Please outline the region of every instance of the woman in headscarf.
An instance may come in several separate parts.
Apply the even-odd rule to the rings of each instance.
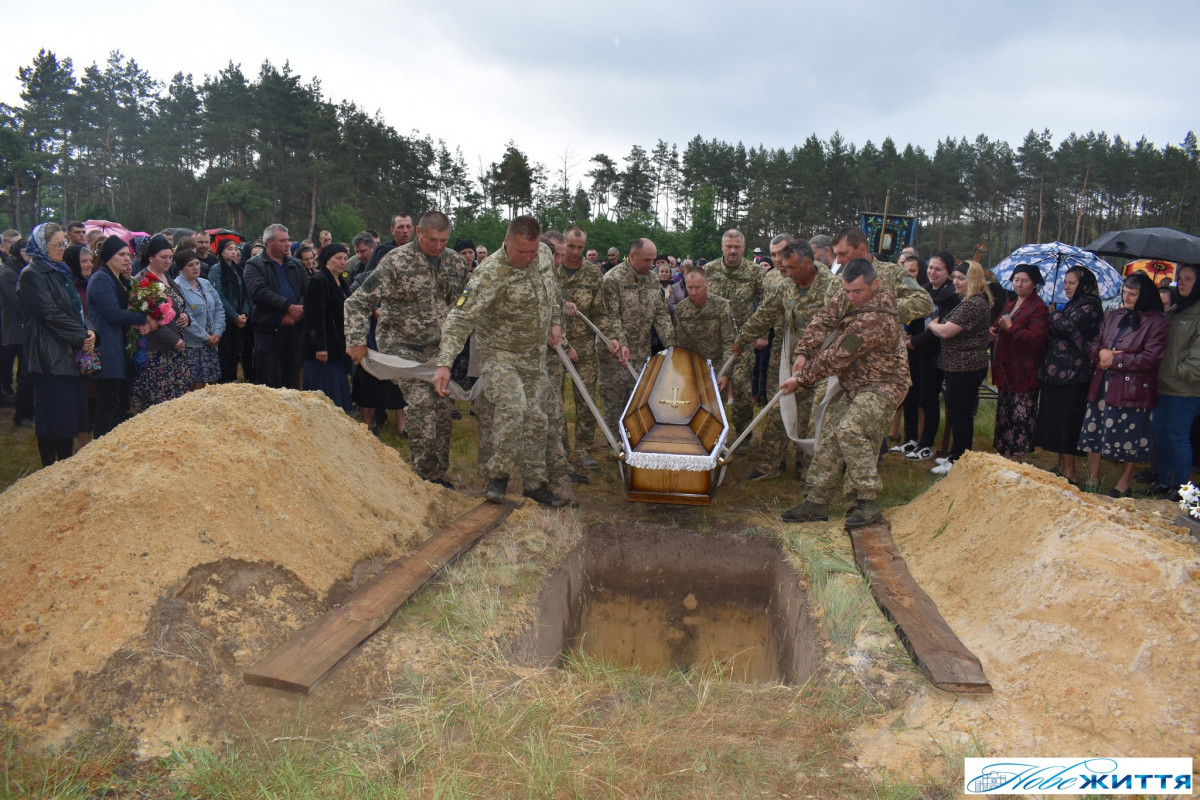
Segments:
[[[994,340],[992,352],[992,377],[998,391],[993,446],[998,453],[1009,459],[1020,461],[1033,450],[1037,418],[1038,382],[1037,372],[1042,360],[1048,329],[1048,309],[1037,292],[1046,282],[1037,266],[1020,263],[1013,269],[1011,280],[1015,296],[1008,299],[990,333]]]
[[[28,362],[27,372],[33,380],[35,394],[34,423],[42,464],[46,466],[72,455],[74,439],[79,432],[87,430],[87,384],[81,374],[77,353],[93,353],[97,337],[85,315],[70,268],[62,261],[66,247],[64,230],[53,222],[36,226],[25,245],[30,262],[18,278],[17,295],[25,314],[23,356]]]
[[[1078,483],[1075,458],[1079,436],[1087,403],[1088,386],[1092,376],[1092,366],[1086,345],[1098,334],[1103,314],[1098,284],[1094,274],[1085,265],[1069,269],[1064,278],[1064,289],[1068,299],[1063,309],[1049,312],[1047,341],[1038,374],[1041,392],[1035,446],[1059,455],[1056,472],[1073,484]]]
[[[249,382],[253,382],[253,349],[252,326],[248,325],[250,307],[248,294],[245,289],[240,249],[235,239],[223,239],[216,253],[218,260],[210,269],[209,280],[219,297],[225,314],[225,330],[218,345],[218,355],[221,371],[220,383],[236,382],[238,375],[238,365],[240,361],[244,377]]]
[[[185,302],[177,285],[169,276],[172,260],[171,245],[162,234],[153,237],[146,246],[145,255],[146,269],[132,280],[135,286],[149,273],[164,284],[176,315],[167,325],[156,327],[145,336],[147,359],[135,377],[132,391],[135,410],[141,411],[155,404],[182,396],[189,390],[191,383],[183,331],[190,321],[185,309]]]
[[[124,350],[129,327],[136,327],[143,336],[149,329],[149,316],[128,311],[132,253],[127,244],[117,236],[110,236],[102,242],[99,252],[100,266],[92,274],[87,287],[89,318],[94,322],[98,340],[97,349],[101,358],[101,370],[95,377],[97,400],[93,432],[95,437],[103,436],[125,420],[129,411],[132,368]]]
[[[345,351],[344,316],[343,305],[349,294],[349,285],[343,276],[349,261],[349,250],[344,244],[334,243],[323,248],[318,259],[319,267],[304,295],[304,321],[303,388],[307,391],[321,391],[348,414],[352,411],[349,383],[350,361]]]
[[[86,295],[88,281],[94,270],[94,258],[92,252],[88,247],[81,245],[71,245],[65,249],[63,259],[72,273],[72,280],[80,297],[85,315],[88,311],[88,303]]]
[[[1189,481],[1193,455],[1190,437],[1193,423],[1200,408],[1200,301],[1200,290],[1197,286],[1200,266],[1181,263],[1176,270],[1177,288],[1174,303],[1168,313],[1169,327],[1165,352],[1158,371],[1158,404],[1154,412],[1153,425],[1157,456],[1157,479],[1149,492],[1178,501],[1180,487]]]
[[[952,446],[948,457],[938,459],[931,472],[945,475],[973,442],[974,420],[978,407],[978,390],[988,371],[988,334],[990,323],[991,298],[982,266],[977,262],[967,259],[954,267],[952,277],[960,302],[943,321],[931,321],[926,327],[942,340],[938,365],[943,371],[946,385],[945,400],[947,424],[952,434]]]
[[[220,379],[220,366],[217,349],[221,337],[225,329],[225,313],[218,295],[210,282],[200,276],[201,262],[194,250],[177,250],[173,260],[179,274],[176,284],[185,302],[190,323],[184,330],[185,350],[191,381],[191,390],[197,390]]]
[[[1089,386],[1088,402],[1078,447],[1089,454],[1087,491],[1098,491],[1100,487],[1100,463],[1102,458],[1123,463],[1122,473],[1107,496],[1128,497],[1134,468],[1150,458],[1150,415],[1157,402],[1157,373],[1167,344],[1168,325],[1157,288],[1148,276],[1139,272],[1127,278],[1122,289],[1122,306],[1108,312],[1098,334],[1088,345],[1089,356],[1096,369]]]

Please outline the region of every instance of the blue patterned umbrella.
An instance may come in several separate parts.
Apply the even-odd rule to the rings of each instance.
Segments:
[[[1006,289],[1012,290],[1011,276],[1014,268],[1020,264],[1032,264],[1040,270],[1046,282],[1038,293],[1047,304],[1064,303],[1068,301],[1063,284],[1064,275],[1074,266],[1085,266],[1093,272],[1097,280],[1102,300],[1119,296],[1124,279],[1118,270],[1091,252],[1059,242],[1021,246],[1009,256],[990,269]]]

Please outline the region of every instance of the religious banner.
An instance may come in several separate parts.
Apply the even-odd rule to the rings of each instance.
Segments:
[[[861,226],[867,236],[869,246],[874,254],[882,261],[895,262],[901,251],[906,247],[916,245],[919,218],[910,216],[887,215],[885,220],[884,215],[879,213],[863,212]]]

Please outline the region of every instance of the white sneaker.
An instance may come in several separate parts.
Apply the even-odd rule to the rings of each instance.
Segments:
[[[953,462],[949,461],[946,461],[935,466],[930,470],[932,474],[943,475],[947,474],[953,466]]]
[[[894,446],[889,449],[889,452],[902,455],[905,455],[918,449],[918,443],[914,440],[910,440],[899,445]]]
[[[925,461],[933,458],[933,450],[928,447],[924,447],[908,452],[905,456],[906,459],[912,461]]]
[[[940,465],[949,462],[950,459],[947,457],[939,457],[935,459],[935,464]]]

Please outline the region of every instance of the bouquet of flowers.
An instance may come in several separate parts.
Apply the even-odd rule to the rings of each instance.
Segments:
[[[1200,491],[1190,482],[1180,486],[1179,490],[1181,510],[1186,511],[1191,518],[1200,520]]]
[[[131,289],[129,296],[129,311],[147,315],[160,326],[165,326],[174,320],[176,315],[167,286],[155,275],[147,270]],[[134,358],[136,365],[138,354],[145,355],[146,349],[145,337],[139,335],[135,328],[130,328],[127,344],[127,354]]]

